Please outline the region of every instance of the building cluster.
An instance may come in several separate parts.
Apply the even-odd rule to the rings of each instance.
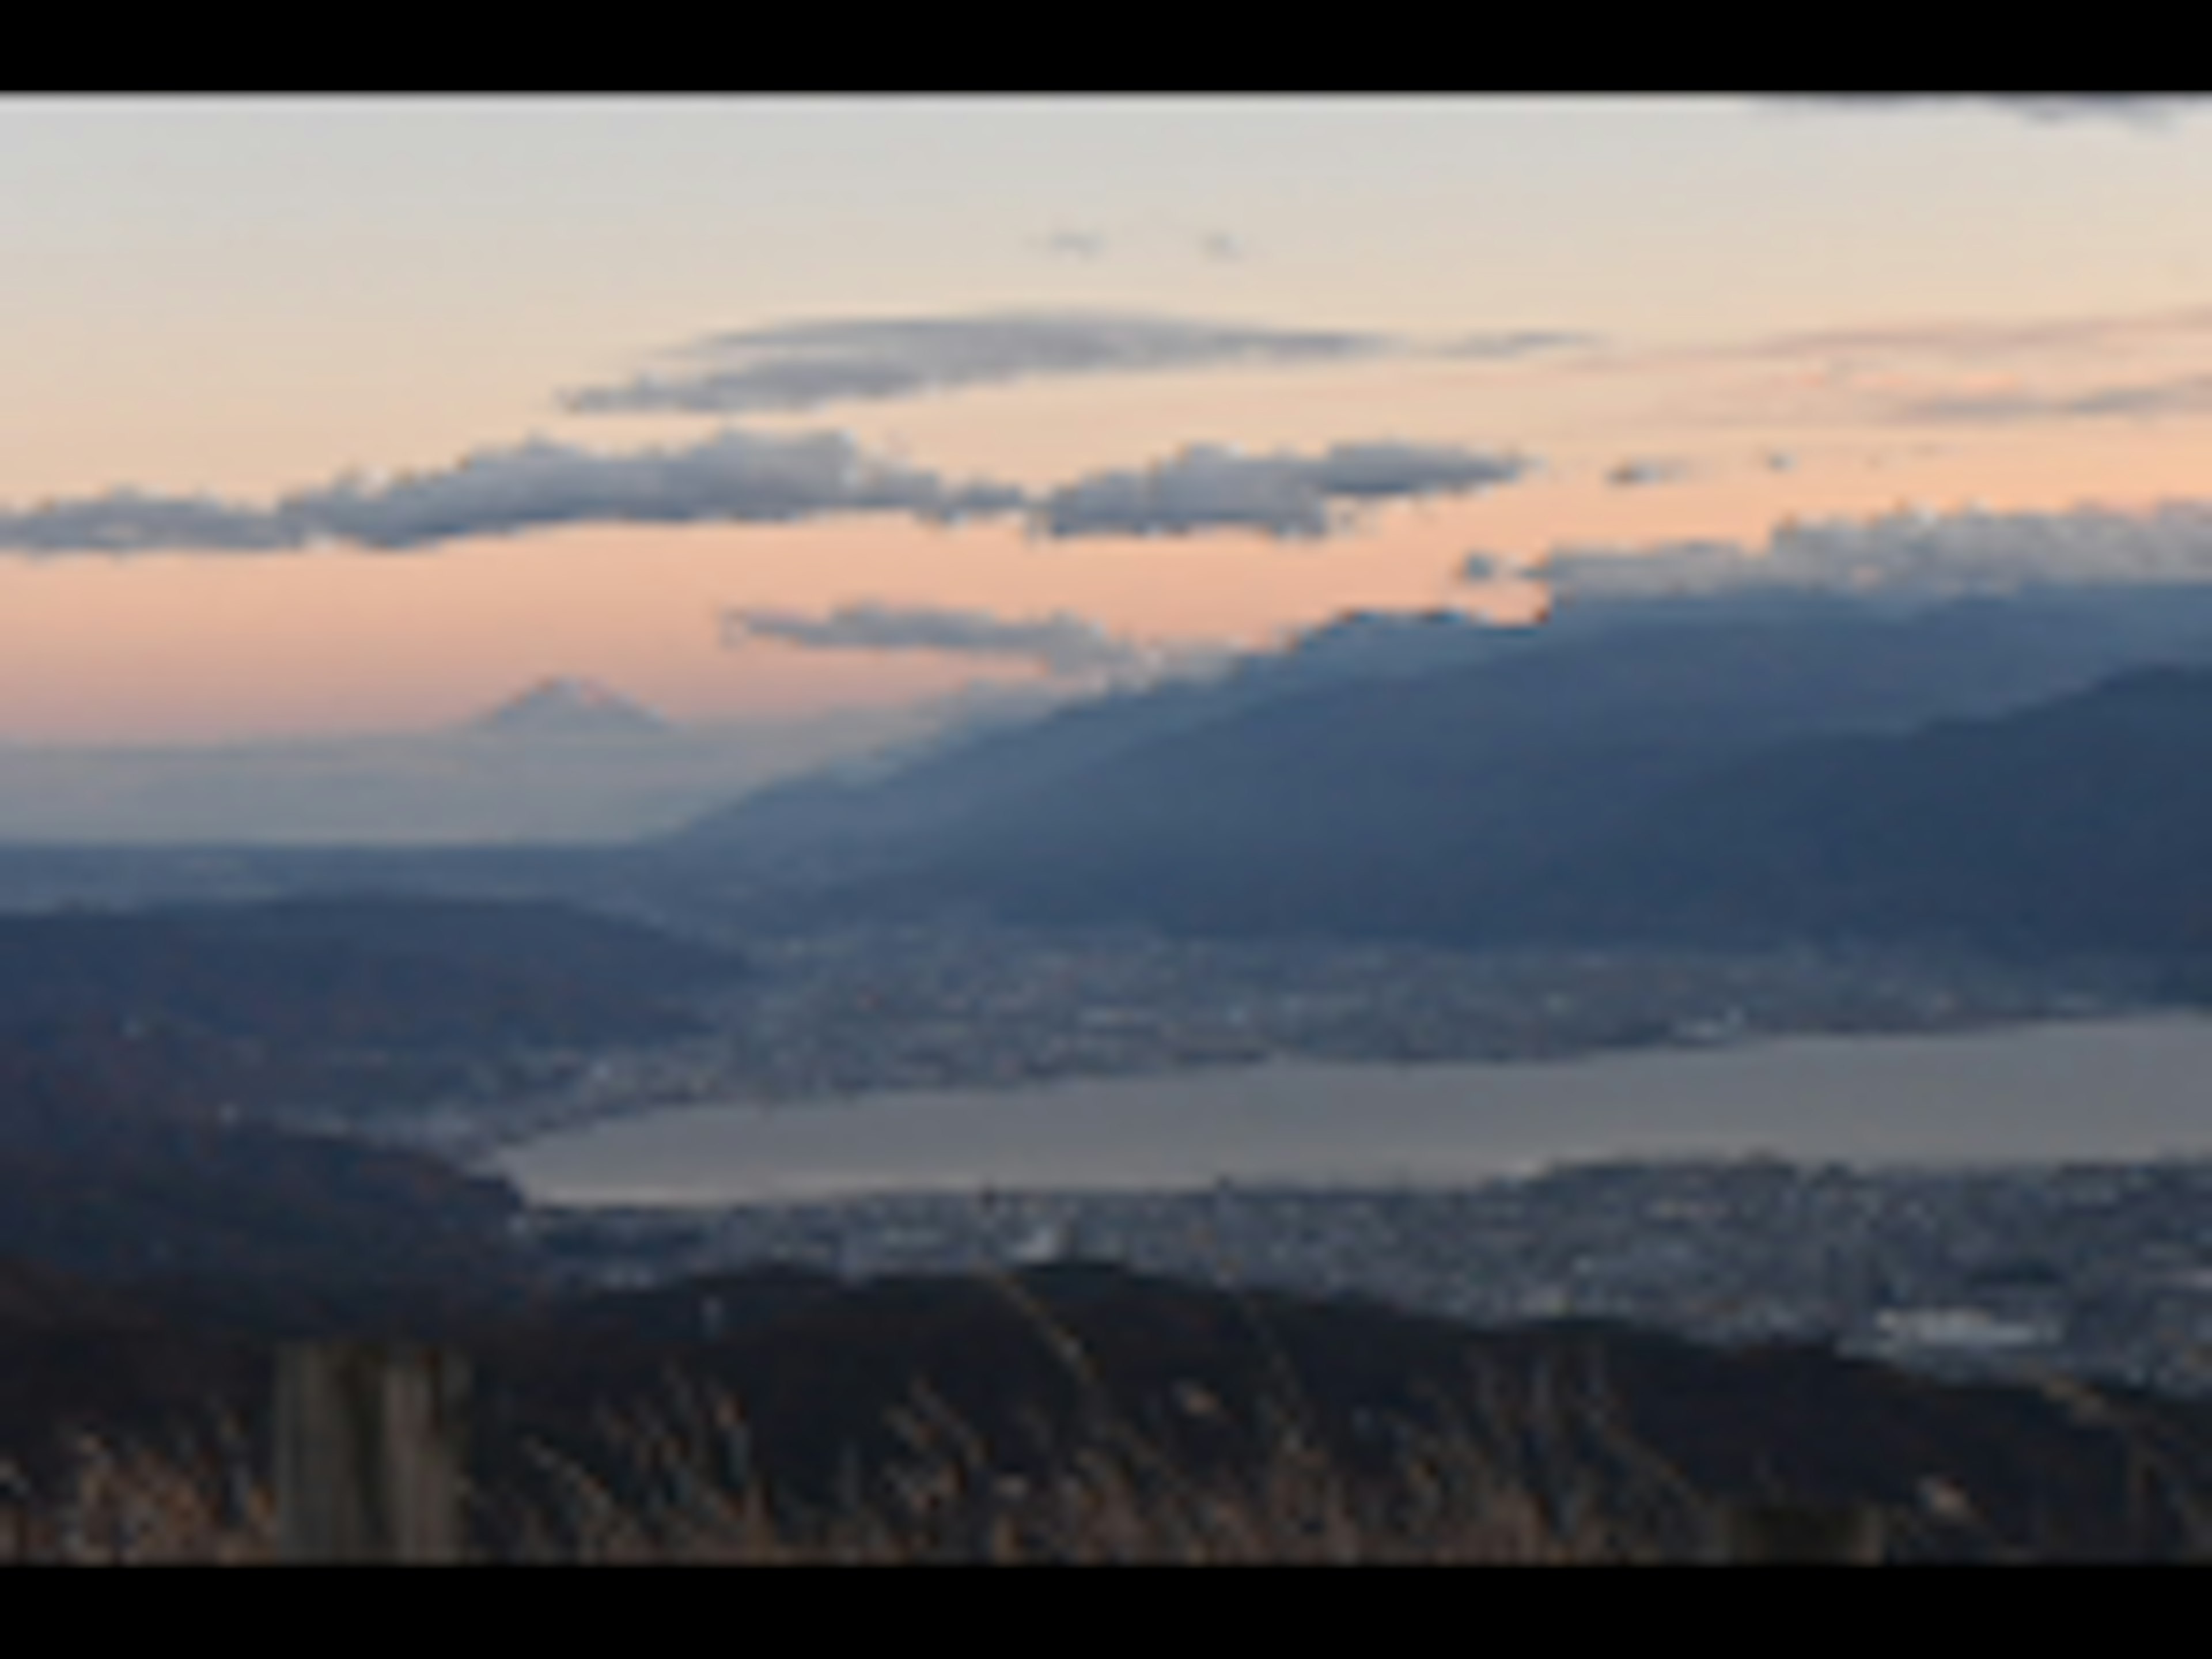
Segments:
[[[2184,1392],[2212,1392],[2212,1162],[1975,1169],[1860,1169],[1754,1158],[1591,1164],[1455,1189],[1337,1190],[1219,1186],[1182,1193],[1037,1192],[915,1194],[721,1209],[543,1211],[530,1224],[544,1256],[582,1284],[629,1285],[778,1261],[852,1276],[993,1270],[1056,1258],[1079,1258],[1215,1283],[1363,1298],[1485,1324],[1572,1316],[1623,1319],[1712,1341],[1807,1340],[1954,1376],[2087,1376]]]
[[[2121,973],[2069,965],[2063,976],[1981,961],[1903,952],[1626,951],[1473,952],[1379,943],[1181,940],[1134,930],[1063,933],[940,925],[824,931],[744,942],[755,975],[702,1002],[705,1034],[654,1048],[569,1055],[520,1089],[513,1061],[486,1062],[482,1087],[386,1125],[465,1154],[589,1120],[677,1103],[790,1102],[908,1090],[1004,1087],[1078,1076],[1135,1075],[1286,1058],[1383,1062],[1541,1059],[1632,1047],[1712,1044],[1786,1033],[1928,1030],[2102,1012],[2135,1005],[2141,991]]]

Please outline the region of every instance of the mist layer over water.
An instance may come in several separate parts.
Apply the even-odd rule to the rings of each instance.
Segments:
[[[1797,1161],[1976,1164],[2212,1156],[2212,1019],[2179,1014],[1942,1035],[1790,1038],[1723,1048],[1644,1051],[1541,1062],[1388,1065],[1291,1060],[1142,1078],[1075,1080],[1018,1089],[899,1092],[799,1106],[684,1106],[562,1132],[507,1150],[499,1167],[537,1201],[586,1204],[714,1204],[839,1197],[870,1192],[1043,1188],[1181,1188],[1213,1182],[1441,1185],[1464,1183],[1587,1159],[1768,1153]]]

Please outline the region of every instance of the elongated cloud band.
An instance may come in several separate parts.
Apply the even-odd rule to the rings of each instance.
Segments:
[[[1759,546],[1727,541],[1679,541],[1643,549],[1566,548],[1552,551],[1525,571],[1564,601],[1789,590],[1933,596],[2046,584],[2212,580],[2212,503],[2191,502],[2136,514],[2092,508],[2058,513],[1896,513],[1860,521],[1784,522]],[[1462,573],[1473,580],[1493,574],[1493,565],[1478,554]]]
[[[955,484],[926,471],[890,465],[869,456],[838,433],[778,436],[727,431],[689,447],[604,455],[544,441],[471,453],[450,467],[374,483],[345,480],[286,495],[267,507],[125,490],[0,514],[0,547],[37,552],[294,549],[326,539],[388,550],[580,522],[787,521],[837,513],[891,512],[943,521],[1020,509],[1027,497],[1018,489],[986,483]]]
[[[1352,360],[1425,349],[1455,356],[1508,356],[1586,343],[1590,337],[1565,331],[1523,330],[1473,335],[1431,347],[1374,332],[1252,326],[1126,313],[1006,311],[961,315],[801,321],[709,337],[665,354],[665,365],[617,383],[574,389],[562,395],[565,407],[584,412],[646,411],[734,414],[802,410],[835,401],[891,399],[969,386],[1039,378]]]
[[[1041,496],[992,481],[961,483],[869,455],[841,433],[773,435],[728,429],[691,447],[604,454],[541,441],[471,453],[449,467],[377,482],[347,479],[285,495],[268,506],[127,490],[0,512],[0,549],[37,553],[294,550],[327,541],[398,550],[450,540],[580,523],[784,522],[838,514],[890,513],[939,523],[1022,514],[1044,536],[1185,534],[1211,528],[1244,527],[1280,535],[1319,536],[1333,528],[1333,503],[1468,490],[1508,481],[1526,468],[1518,458],[1386,441],[1341,444],[1316,457],[1246,457],[1224,449],[1193,449],[1152,470],[1095,474]]]
[[[1055,537],[1100,535],[1182,535],[1231,526],[1257,529],[1282,538],[1318,538],[1337,526],[1341,506],[1357,501],[1468,492],[1513,481],[1528,471],[1531,464],[1516,455],[1382,441],[1339,444],[1313,457],[1283,454],[1251,455],[1218,446],[1194,446],[1150,468],[1096,473],[1051,491],[1041,501],[1034,521],[1042,532]]]
[[[2048,392],[2019,389],[1934,395],[1900,403],[1892,411],[1896,418],[1926,422],[2002,422],[2040,420],[2143,419],[2164,416],[2200,416],[2212,411],[2212,374],[2200,373],[2130,382],[2108,383],[2069,392]]]
[[[1004,312],[975,315],[797,322],[710,337],[678,349],[670,367],[616,385],[582,388],[565,395],[567,406],[580,411],[652,410],[730,413],[805,410],[837,400],[896,398],[933,391],[1036,377],[1216,366],[1231,362],[1309,362],[1376,355],[1390,347],[1389,337],[1366,333],[1244,327],[1121,313]]]
[[[1057,675],[1078,676],[1134,671],[1153,665],[1155,653],[1065,611],[1039,617],[1010,618],[975,611],[860,602],[819,616],[767,608],[732,609],[723,614],[723,638],[729,644],[761,638],[814,649],[928,652],[1013,658],[1030,661]]]

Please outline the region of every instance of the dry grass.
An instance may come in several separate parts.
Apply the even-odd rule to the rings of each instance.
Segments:
[[[1624,1430],[1601,1376],[1549,1369],[1474,1373],[1431,1394],[1418,1415],[1360,1418],[1350,1434],[1326,1435],[1280,1356],[1270,1393],[1241,1415],[1193,1382],[1176,1389],[1144,1425],[1117,1407],[1082,1346],[1010,1279],[1001,1286],[1081,1388],[1078,1416],[1056,1430],[1031,1417],[1009,1443],[994,1443],[934,1393],[919,1389],[890,1419],[898,1451],[866,1468],[851,1464],[830,1499],[799,1504],[770,1490],[755,1466],[753,1436],[738,1401],[714,1388],[672,1379],[656,1405],[604,1416],[589,1455],[535,1449],[527,1490],[467,1493],[483,1561],[519,1564],[1589,1565],[1711,1559],[1720,1510]],[[220,1424],[194,1440],[136,1449],[81,1437],[65,1476],[45,1492],[0,1465],[0,1560],[87,1564],[268,1564],[278,1559],[276,1522],[264,1458],[232,1425]],[[2065,1390],[2071,1410],[2113,1431],[2140,1468],[2147,1498],[2191,1523],[2212,1558],[2212,1459],[2122,1416],[2093,1389]],[[1897,1544],[1929,1535],[1929,1516],[1907,1511],[1882,1517]],[[1194,1428],[1212,1453],[1187,1455]]]
[[[727,1477],[744,1457],[744,1424],[726,1397],[696,1397],[678,1424],[665,1413],[632,1418],[614,1431],[628,1461],[618,1480],[587,1474],[574,1463],[547,1459],[556,1496],[536,1504],[519,1532],[515,1558],[545,1561],[893,1564],[1190,1565],[1600,1562],[1678,1557],[1702,1520],[1703,1506],[1662,1469],[1625,1454],[1602,1470],[1562,1440],[1540,1461],[1516,1462],[1498,1437],[1463,1422],[1377,1425],[1391,1439],[1383,1468],[1355,1470],[1324,1447],[1291,1407],[1270,1402],[1249,1428],[1258,1455],[1200,1471],[1167,1454],[1160,1440],[1105,1414],[1056,1439],[1036,1429],[1019,1448],[993,1447],[934,1395],[921,1391],[893,1418],[904,1453],[864,1479],[855,1474],[838,1501],[806,1510],[776,1505],[757,1481]],[[1520,1443],[1541,1449],[1548,1430],[1524,1419]]]
[[[1195,1383],[1177,1389],[1154,1431],[1120,1411],[1081,1346],[1009,1279],[1000,1285],[1083,1389],[1077,1420],[1056,1431],[1030,1418],[1013,1444],[993,1444],[935,1394],[921,1389],[890,1419],[899,1451],[870,1468],[849,1468],[831,1501],[781,1502],[754,1468],[751,1433],[738,1402],[713,1388],[673,1381],[653,1407],[605,1416],[589,1458],[536,1449],[529,1491],[468,1494],[486,1560],[521,1564],[1571,1564],[1677,1558],[1695,1549],[1706,1512],[1694,1493],[1617,1430],[1600,1389],[1554,1375],[1474,1376],[1417,1419],[1364,1419],[1355,1447],[1328,1443],[1286,1366],[1257,1409],[1242,1419]],[[0,1469],[0,1559],[87,1564],[268,1563],[278,1558],[273,1499],[258,1450],[227,1426],[191,1443],[134,1449],[82,1437],[65,1478],[46,1493]],[[1201,1429],[1218,1455],[1198,1460],[1172,1451],[1172,1428]]]
[[[233,1425],[219,1422],[209,1435],[165,1447],[114,1443],[87,1432],[73,1438],[66,1474],[53,1488],[41,1492],[14,1466],[0,1466],[0,1559],[23,1564],[117,1565],[250,1565],[274,1559],[274,1501],[255,1458]]]

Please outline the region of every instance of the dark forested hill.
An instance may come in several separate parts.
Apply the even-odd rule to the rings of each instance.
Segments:
[[[664,1000],[670,994],[743,971],[735,957],[630,923],[554,903],[391,895],[0,915],[0,1028],[100,1018],[143,1027],[166,1024],[272,1042],[381,1044],[410,1047],[605,1039],[668,1034],[686,1023]]]
[[[1397,1468],[1405,1425],[1458,1433],[1549,1501],[1650,1492],[1650,1457],[1705,1499],[1776,1494],[1882,1505],[1905,1554],[1975,1556],[2006,1549],[2045,1559],[2179,1555],[2194,1543],[2185,1507],[2208,1472],[2212,1417],[2201,1405],[2106,1390],[2101,1415],[2062,1394],[2024,1386],[1948,1384],[1807,1346],[1715,1349],[1629,1328],[1570,1322],[1481,1330],[1373,1305],[1217,1289],[1071,1262],[997,1281],[955,1278],[847,1282],[770,1270],[554,1305],[448,1334],[470,1362],[469,1443],[472,1474],[486,1492],[547,1497],[534,1447],[556,1449],[610,1494],[645,1509],[684,1499],[683,1477],[762,1480],[775,1497],[803,1505],[881,1495],[893,1468],[945,1467],[961,1454],[899,1431],[892,1413],[937,1402],[936,1433],[974,1447],[969,1491],[988,1492],[994,1474],[1036,1473],[1102,1424],[1131,1428],[1182,1472],[1237,1471],[1297,1429],[1355,1477]],[[225,1409],[257,1435],[266,1423],[270,1349],[143,1304],[56,1296],[54,1280],[0,1270],[0,1455],[31,1462],[61,1423],[125,1439]],[[676,1463],[641,1471],[606,1436],[609,1424],[653,1417]],[[709,1390],[736,1404],[743,1439],[697,1405]]]
[[[496,1295],[516,1279],[506,1230],[520,1201],[505,1184],[468,1176],[422,1156],[238,1121],[212,1108],[191,1075],[110,1036],[82,1030],[0,1040],[0,1255],[111,1281],[216,1279],[343,1304],[349,1298],[445,1285],[466,1295]]]
[[[2165,669],[2125,674],[2082,693],[1996,718],[1939,722],[1911,733],[1801,742],[1713,772],[1656,804],[1613,842],[1562,860],[1510,908],[1510,925],[1541,933],[1953,939],[2014,952],[2137,952],[2193,957],[2212,951],[2212,670]]]
[[[512,1288],[516,1271],[506,1231],[520,1200],[504,1184],[462,1175],[424,1156],[287,1128],[296,1113],[338,1104],[416,1104],[410,1090],[451,1086],[477,1059],[537,1044],[632,1039],[689,1029],[674,995],[743,969],[733,958],[616,920],[538,903],[358,898],[0,916],[0,1255],[109,1280],[222,1285],[232,1306],[358,1311],[379,1301],[477,1300]]]

